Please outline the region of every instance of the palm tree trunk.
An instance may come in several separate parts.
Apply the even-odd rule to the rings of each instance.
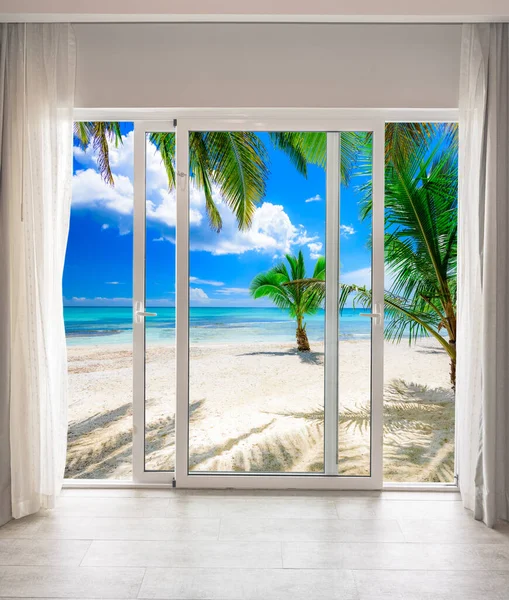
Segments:
[[[302,317],[297,320],[296,338],[297,344],[297,348],[299,352],[310,352],[310,346],[306,331],[305,326],[302,325]]]
[[[455,391],[456,387],[456,359],[451,359],[450,362],[450,378],[453,391]]]
[[[456,385],[456,343],[457,325],[456,308],[451,299],[445,304],[446,322],[446,326],[448,333],[450,347],[454,350],[454,354],[451,356],[450,363],[450,380],[453,391],[455,391]]]
[[[455,391],[456,385],[456,357],[451,357],[450,360],[450,378],[451,384],[453,391]],[[450,344],[455,346],[455,340],[449,340]]]

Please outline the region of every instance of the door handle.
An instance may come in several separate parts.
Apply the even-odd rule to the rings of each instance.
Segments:
[[[149,312],[147,312],[139,310],[140,311],[135,311],[135,323],[142,324],[145,317],[150,317],[157,316],[157,313]]]
[[[380,325],[383,314],[383,308],[380,303],[375,303],[373,307],[374,312],[366,313],[360,313],[359,316],[373,319],[375,324],[376,325]]]
[[[153,317],[157,316],[157,313],[151,312],[147,312],[144,310],[144,306],[142,302],[136,302],[135,307],[134,315],[134,319],[135,323],[140,324],[143,322],[143,318],[148,317]]]

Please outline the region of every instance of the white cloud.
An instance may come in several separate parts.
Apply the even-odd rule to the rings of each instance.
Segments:
[[[132,214],[133,206],[133,186],[130,179],[127,176],[114,174],[114,187],[104,182],[100,174],[92,168],[87,169],[79,171],[73,176],[72,203],[73,207],[80,206],[84,206],[102,208],[123,215],[127,215]]]
[[[101,227],[102,230],[105,230],[109,228],[111,226],[108,224],[104,223]]]
[[[132,307],[132,298],[126,297],[115,297],[111,298],[105,297],[75,297],[69,298],[63,297],[64,306],[109,306]],[[160,307],[171,307],[175,306],[175,302],[173,298],[157,298],[155,299],[147,299],[146,306],[151,308]]]
[[[298,235],[293,243],[296,245],[305,245],[318,239],[318,236],[308,236],[307,231],[305,230],[303,225],[299,225],[299,230]]]
[[[341,273],[340,278],[341,283],[350,284],[354,284],[360,286],[364,286],[371,290],[371,267],[367,267],[352,271]]]
[[[120,285],[121,283],[117,281],[108,281],[110,282],[105,282],[106,284],[111,285]]]
[[[322,252],[323,244],[320,242],[311,242],[313,243],[308,243],[308,247],[310,251],[310,258],[314,259],[315,260],[322,256],[321,250]]]
[[[206,223],[201,227],[191,227],[190,241],[192,250],[201,250],[209,252],[215,255],[240,254],[250,251],[269,253],[276,257],[291,251],[292,246],[305,244],[317,238],[309,236],[304,228],[293,225],[283,206],[264,202],[255,209],[251,226],[248,230],[239,231],[235,217],[222,200],[216,189],[213,195],[223,220],[223,228],[219,234],[212,231]]]
[[[247,288],[227,287],[216,290],[217,294],[226,295],[226,296],[238,294],[247,294],[249,293],[249,289]]]
[[[170,193],[165,189],[161,189],[157,190],[158,199],[146,200],[146,215],[148,219],[161,222],[169,227],[175,227],[176,223],[176,198],[174,193]]]
[[[372,285],[371,267],[365,267],[357,270],[345,272],[340,274],[341,283],[354,284],[360,286],[364,286],[368,289],[371,289]],[[386,268],[384,275],[384,289],[389,291],[392,287],[394,282],[394,275]]]
[[[159,222],[171,228],[175,227],[176,223],[176,194],[174,190],[170,192],[165,188],[154,191],[151,199],[147,199],[146,204],[146,215],[147,219]],[[191,203],[189,217],[191,225],[201,225],[205,215]]]
[[[176,237],[172,236],[163,235],[158,238],[155,238],[151,241],[158,242],[169,242],[175,244],[175,238]]]
[[[209,298],[207,294],[200,288],[190,288],[189,293],[189,297],[190,301],[200,303],[205,303],[209,301]]]
[[[366,287],[368,290],[372,288],[371,281],[371,268],[369,267],[359,269],[340,273],[340,283],[345,284],[353,284],[362,287]],[[353,296],[350,296],[347,301],[345,306],[350,309],[353,305]]]
[[[213,280],[204,280],[196,277],[190,276],[188,280],[192,283],[204,285],[209,285],[219,287],[224,286],[224,282],[217,281]]]
[[[322,201],[322,197],[318,194],[315,195],[315,196],[308,198],[305,201],[305,203],[308,203]]]
[[[239,231],[235,217],[230,208],[223,202],[219,189],[213,188],[212,195],[223,221],[223,227],[219,235],[210,229],[206,211],[204,194],[191,184],[189,197],[190,211],[190,249],[209,252],[215,255],[240,254],[251,251],[269,254],[277,259],[297,246],[302,246],[319,240],[317,236],[309,236],[303,225],[294,225],[285,211],[283,206],[266,201],[256,207],[250,229],[245,231]],[[103,210],[117,216],[118,226],[120,235],[129,233],[132,228],[133,196],[133,134],[131,132],[123,137],[123,144],[116,148],[110,146],[110,162],[115,183],[114,187],[105,183],[97,170],[97,156],[90,145],[85,151],[75,147],[75,157],[84,168],[73,176],[73,207],[80,206]],[[153,144],[147,141],[146,212],[148,221],[160,226],[160,233],[154,240],[175,243],[176,207],[176,190],[169,192],[167,186],[167,176],[159,153]]]
[[[356,232],[353,227],[354,226],[341,224],[340,227],[341,236],[348,237],[355,234]]]

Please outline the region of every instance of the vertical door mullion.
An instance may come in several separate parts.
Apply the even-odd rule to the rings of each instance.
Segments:
[[[371,475],[375,487],[381,488],[383,484],[383,427],[384,339],[384,227],[385,128],[385,122],[379,122],[373,132],[372,177],[373,208],[372,217],[372,312],[381,315],[372,321],[371,383]]]
[[[340,185],[340,146],[341,142],[340,132],[327,133],[326,182],[326,276],[325,318],[325,388],[324,411],[324,475],[338,475],[338,320],[339,280],[339,254],[340,250],[339,241]]]
[[[188,476],[189,436],[189,283],[189,131],[179,119],[176,130],[176,171],[177,175],[176,242],[176,396],[176,445],[175,478],[177,486],[185,484]]]
[[[144,319],[136,317],[136,311],[145,311],[145,241],[146,231],[145,196],[146,178],[145,139],[146,135],[144,123],[135,123],[134,130],[134,195],[133,228],[134,238],[133,247],[133,386],[133,482],[141,482],[143,478],[145,465],[144,455],[145,419],[145,328]]]

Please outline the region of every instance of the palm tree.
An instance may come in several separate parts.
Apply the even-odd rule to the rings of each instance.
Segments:
[[[391,288],[385,292],[386,339],[398,342],[407,334],[411,343],[421,336],[434,337],[450,357],[450,382],[455,388],[456,355],[456,269],[457,247],[457,151],[457,126],[448,125],[430,125],[431,129],[418,135],[414,132],[406,136],[404,144],[396,143],[390,151],[385,172],[385,265],[393,280]],[[354,305],[372,306],[371,290],[360,286],[342,284],[339,305],[344,307],[348,298],[353,297]],[[366,218],[372,214],[372,197],[368,188],[361,209],[361,217]],[[309,279],[300,283],[310,289],[323,289],[325,283]]]
[[[385,265],[393,279],[391,289],[386,293],[385,302],[388,319],[385,334],[388,339],[399,341],[406,332],[411,342],[419,336],[432,336],[441,344],[450,358],[450,382],[455,388],[456,355],[457,208],[458,190],[458,164],[457,125],[433,125],[427,134],[413,138],[408,154],[395,147],[391,154],[389,165],[386,170],[385,211]],[[373,201],[367,197],[361,212],[363,219],[371,214]],[[359,289],[354,291],[359,299],[367,300],[367,294]]]
[[[256,299],[264,297],[268,297],[276,306],[289,312],[290,316],[296,320],[296,338],[298,352],[310,352],[310,346],[306,331],[306,325],[304,321],[305,314],[315,314],[324,300],[324,288],[318,289],[311,289],[298,282],[305,279],[306,273],[303,254],[300,250],[297,256],[287,254],[285,258],[289,265],[290,271],[284,262],[280,263],[269,270],[256,276],[251,283],[250,290],[252,297]],[[325,257],[319,257],[316,262],[313,273],[313,280],[318,281],[325,281]]]
[[[214,185],[218,188],[223,200],[235,215],[239,229],[248,229],[257,205],[265,195],[266,183],[269,174],[267,149],[261,138],[255,132],[235,131],[191,131],[189,138],[190,160],[190,175],[197,187],[204,192],[207,212],[211,228],[219,233],[222,227],[222,218],[213,197]],[[285,152],[294,166],[303,176],[307,176],[308,163],[326,167],[326,134],[322,132],[269,132],[269,138],[273,146]],[[109,185],[114,185],[109,159],[109,143],[119,145],[122,141],[119,122],[75,122],[75,134],[83,149],[92,143],[98,157],[98,167],[103,178]],[[343,181],[347,182],[365,140],[365,134],[353,132],[342,133],[341,156],[341,170]],[[150,133],[150,139],[160,152],[167,175],[169,190],[175,188],[175,133]]]

